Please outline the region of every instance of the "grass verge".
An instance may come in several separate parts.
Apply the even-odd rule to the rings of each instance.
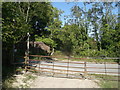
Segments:
[[[119,81],[118,83],[119,78],[115,76],[111,75],[107,75],[97,74],[91,74],[92,77],[93,75],[96,79],[100,80],[99,81],[98,85],[102,88],[119,88]]]

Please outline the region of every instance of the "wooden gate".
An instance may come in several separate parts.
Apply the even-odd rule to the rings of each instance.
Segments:
[[[28,70],[34,72],[35,72],[39,75],[47,75],[55,77],[61,77],[74,78],[83,79],[87,78],[87,75],[90,74],[99,74],[112,75],[112,74],[116,76],[120,75],[119,74],[119,73],[115,71],[119,69],[119,68],[115,66],[119,64],[115,63],[108,63],[114,66],[111,67],[107,65],[109,64],[105,62],[101,64],[93,62],[89,62],[85,61],[89,59],[85,58],[77,58],[63,57],[65,58],[59,57],[46,56],[34,55],[28,55],[30,56],[26,56],[30,58],[26,58],[25,62],[26,66],[25,68],[27,72]],[[80,61],[74,61],[70,59],[78,60]]]

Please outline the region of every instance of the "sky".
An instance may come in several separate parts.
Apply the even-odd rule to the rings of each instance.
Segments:
[[[52,5],[57,8],[65,12],[61,15],[60,19],[63,23],[64,25],[64,15],[70,15],[71,13],[71,9],[73,5],[74,7],[75,3],[73,2],[68,3],[66,2],[53,2]],[[79,3],[79,6],[83,6],[82,3]]]
[[[71,10],[72,6],[74,6],[76,4],[81,7],[83,7],[83,2],[76,2],[78,3],[72,2],[68,2],[70,3],[64,2],[52,2],[52,5],[57,8],[65,12],[61,15],[60,20],[61,20],[63,25],[64,25],[64,15],[70,15],[71,14]],[[113,11],[113,13],[117,14],[118,12],[118,8],[115,8]],[[93,7],[90,5],[86,5],[88,6],[87,9]]]

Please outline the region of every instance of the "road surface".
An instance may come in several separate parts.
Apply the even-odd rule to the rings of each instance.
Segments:
[[[37,64],[37,69],[40,69],[41,67],[41,70],[52,71],[54,70],[52,69],[54,68],[55,69],[66,70],[66,71],[63,72],[66,73],[67,73],[67,70],[71,70],[76,71],[84,71],[85,70],[84,67],[85,67],[84,62],[80,61],[78,61],[76,62],[82,63],[84,64],[69,63],[70,64],[66,63],[62,62],[63,63],[59,62],[53,62],[39,61],[41,62],[37,62],[36,66]],[[118,72],[118,66],[120,69],[120,65],[116,64],[104,64],[96,63],[98,64],[94,63],[88,62],[86,63],[87,71],[89,74],[99,74],[114,75],[119,75]],[[60,72],[62,71],[56,70],[53,71],[55,71]],[[69,66],[67,67],[60,67],[61,66]],[[43,69],[45,68],[49,68],[52,70],[47,69]],[[79,67],[77,68],[70,68],[72,67]],[[34,62],[36,61],[32,62],[32,63],[36,63]],[[55,66],[58,65],[59,67]],[[80,74],[82,72],[78,73]],[[82,67],[84,68],[79,68]],[[33,64],[32,66],[34,66]],[[42,65],[43,64],[45,65]],[[110,68],[112,69],[109,69]]]

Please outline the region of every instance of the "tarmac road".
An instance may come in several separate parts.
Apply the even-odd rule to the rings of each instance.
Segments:
[[[100,74],[113,75],[119,75],[120,74],[120,71],[119,74],[118,73],[118,66],[120,69],[120,65],[116,64],[104,64],[96,63],[98,64],[94,63],[87,62],[86,64],[87,70],[89,74]],[[84,68],[80,68],[80,67],[84,67],[84,64],[79,64],[69,63],[70,64],[68,65],[69,64],[67,63],[53,62],[55,63],[51,62],[41,61],[40,63],[40,67],[38,63],[37,66],[38,67],[45,68],[49,68],[52,70],[44,69],[41,70],[52,71],[53,67],[53,64],[54,64],[54,69],[57,69],[66,70],[66,71],[63,72],[67,72],[67,70],[81,71],[82,71],[86,70]],[[69,67],[70,68],[65,67],[56,67],[55,65],[64,66],[69,66]],[[82,62],[79,61],[79,63],[85,63],[81,61]],[[71,68],[72,67],[79,67],[77,68]],[[48,64],[46,65],[41,65],[43,64]],[[48,65],[52,65],[52,66],[46,66]],[[115,68],[113,69],[108,69],[110,68]],[[55,70],[57,71],[59,70]],[[92,67],[94,68],[91,68]],[[101,68],[103,69],[100,69]]]

